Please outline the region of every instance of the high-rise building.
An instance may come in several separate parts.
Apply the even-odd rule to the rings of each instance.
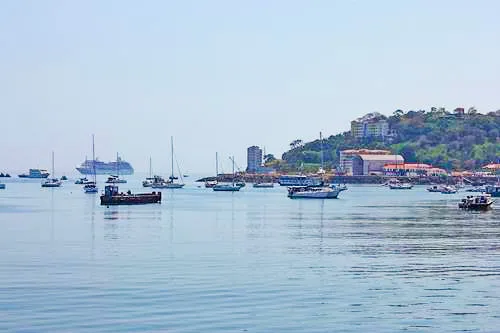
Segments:
[[[249,172],[256,172],[261,168],[262,164],[262,150],[257,146],[252,146],[247,148],[247,167],[246,171]]]
[[[381,114],[377,112],[373,112],[366,115],[351,122],[351,131],[352,135],[356,138],[379,137],[386,137],[389,133],[389,125],[386,117]]]

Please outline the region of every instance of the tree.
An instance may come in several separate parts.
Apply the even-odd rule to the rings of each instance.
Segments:
[[[404,116],[404,111],[400,109],[396,109],[398,110],[394,111],[393,116],[398,117],[398,118],[402,116],[403,114]]]
[[[272,154],[266,154],[264,157],[264,164],[268,164],[276,160],[275,156]]]
[[[469,115],[473,115],[477,114],[477,111],[475,107],[473,106],[472,106],[468,109],[467,114]]]

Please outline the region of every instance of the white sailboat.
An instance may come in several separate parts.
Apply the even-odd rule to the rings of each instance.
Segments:
[[[181,174],[179,171],[179,177],[181,178],[181,182],[175,182],[178,178],[174,176],[174,154],[173,141],[173,137],[171,137],[171,175],[170,175],[168,180],[164,182],[158,183],[153,183],[151,187],[154,188],[159,188],[176,189],[183,188],[185,184],[183,183]]]
[[[234,157],[235,156],[231,157],[230,158],[232,162],[232,175],[233,175],[231,184],[218,184],[213,187],[213,191],[225,191],[230,192],[239,191],[242,186],[239,186],[235,184],[235,180],[234,161]]]
[[[218,176],[218,154],[216,151],[216,173],[215,180],[210,180],[205,182],[205,187],[208,188],[212,188],[218,184],[217,178]]]
[[[142,183],[144,188],[145,187],[152,187],[152,186],[154,183],[155,179],[152,174],[152,160],[150,156],[149,163],[149,177],[147,177]]]
[[[117,184],[122,183],[126,183],[128,182],[124,179],[120,179],[119,176],[119,168],[121,160],[117,151],[116,171],[116,175],[110,175],[106,181],[106,183]],[[95,169],[95,165],[93,162],[94,167]]]
[[[84,185],[84,192],[87,193],[97,193],[98,189],[96,179],[95,159],[95,150],[94,139],[94,135],[92,135],[92,171],[93,181],[88,183]]]
[[[43,187],[60,187],[62,183],[59,179],[55,178],[54,157],[54,153],[52,150],[52,176],[51,178],[47,178],[41,185]]]

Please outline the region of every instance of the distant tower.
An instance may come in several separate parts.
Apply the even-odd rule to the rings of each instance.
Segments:
[[[246,171],[252,173],[256,172],[261,166],[262,164],[262,150],[257,146],[252,146],[247,148],[247,167]]]

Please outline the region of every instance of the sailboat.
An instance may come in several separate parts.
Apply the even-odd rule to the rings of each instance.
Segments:
[[[231,184],[218,184],[213,187],[213,191],[226,191],[230,192],[239,191],[242,186],[239,186],[235,184],[234,160],[234,156],[232,157],[230,157],[230,158],[232,162],[232,173],[233,175]]]
[[[147,177],[142,183],[144,188],[145,187],[152,187],[153,183],[154,183],[155,179],[152,174],[152,160],[150,156],[149,163],[149,177]]]
[[[173,141],[173,137],[171,137],[171,174],[166,182],[157,183],[153,183],[151,187],[154,188],[161,188],[176,189],[183,188],[185,184],[182,181],[182,177],[180,173],[181,181],[180,183],[174,181],[179,178],[174,176],[174,154]]]
[[[126,183],[128,182],[124,179],[120,179],[119,176],[119,167],[121,160],[118,154],[117,152],[117,154],[116,168],[117,174],[115,175],[110,175],[106,181],[106,183],[116,184],[119,183]],[[94,168],[95,168],[94,162],[93,164]]]
[[[216,175],[214,180],[207,180],[205,183],[205,187],[208,188],[212,188],[218,184],[217,178],[218,176],[218,154],[216,151]]]
[[[92,135],[92,154],[93,158],[92,161],[92,165],[93,181],[88,183],[84,185],[84,192],[87,193],[97,193],[98,189],[96,179],[95,159],[95,150],[94,139],[94,135]]]
[[[54,153],[52,150],[52,178],[48,178],[40,185],[43,187],[60,187],[62,183],[60,180],[54,177],[55,174],[54,169]]]

